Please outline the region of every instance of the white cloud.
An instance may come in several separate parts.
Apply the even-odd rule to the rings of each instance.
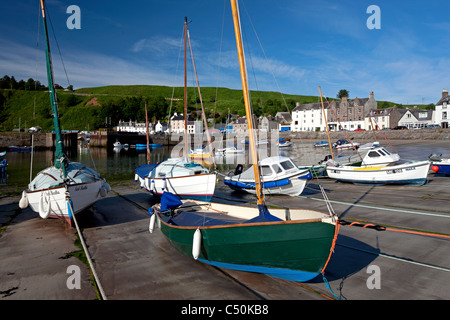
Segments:
[[[76,88],[107,85],[148,84],[173,85],[173,75],[168,71],[161,69],[157,66],[146,68],[140,63],[135,63],[124,59],[95,52],[81,51],[71,52],[63,57],[69,80],[72,85]],[[36,52],[36,48],[19,44],[14,42],[0,39],[0,48],[9,48],[6,50],[0,50],[0,69],[5,74],[13,76],[17,79],[37,78],[42,84],[47,84],[47,79],[45,63],[45,54],[43,50]],[[65,87],[68,85],[63,67],[57,54],[52,54],[55,82]]]

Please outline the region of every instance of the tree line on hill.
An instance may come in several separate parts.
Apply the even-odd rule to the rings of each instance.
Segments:
[[[26,81],[22,80],[17,81],[14,76],[9,77],[7,74],[0,79],[0,89],[28,90],[30,91],[35,90],[45,90],[46,86],[43,85],[37,80],[30,78]]]

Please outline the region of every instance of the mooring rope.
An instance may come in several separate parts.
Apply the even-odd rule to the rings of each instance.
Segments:
[[[100,293],[103,300],[108,300],[101,284],[98,276],[95,270],[93,263],[86,245],[82,234],[79,227],[75,216],[70,198],[70,193],[69,193],[66,188],[66,201],[74,222],[81,242],[85,253],[92,273],[94,277],[95,281]]]

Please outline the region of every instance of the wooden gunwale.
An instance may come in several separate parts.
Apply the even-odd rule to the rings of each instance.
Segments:
[[[158,217],[162,223],[169,227],[178,229],[195,230],[198,228],[203,229],[211,229],[228,228],[232,228],[258,226],[278,225],[293,224],[308,223],[323,222],[321,218],[312,219],[298,220],[278,221],[268,222],[246,223],[231,224],[212,226],[179,226],[170,224],[164,221],[161,217],[159,212],[157,212]]]

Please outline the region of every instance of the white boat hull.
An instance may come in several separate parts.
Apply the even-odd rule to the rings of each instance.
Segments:
[[[170,192],[177,195],[183,199],[189,199],[205,201],[210,201],[214,193],[216,182],[216,174],[211,173],[207,174],[203,174],[177,177],[163,178],[138,177],[142,187],[143,187],[148,191],[154,194],[162,195],[164,191]]]
[[[71,224],[72,218],[68,211],[65,194],[66,190],[64,186],[41,190],[31,191],[25,191],[24,193],[28,200],[28,203],[32,210],[40,214],[42,216],[47,214],[42,211],[47,211],[50,202],[50,209],[46,217],[53,218],[62,218]],[[100,198],[106,194],[107,190],[101,190],[106,187],[103,180],[98,180],[96,181],[71,185],[68,186],[68,190],[72,203],[73,213],[77,214],[90,207]]]
[[[357,184],[378,184],[382,185],[387,184],[404,184],[421,185],[426,182],[430,166],[430,161],[421,161],[419,162],[414,162],[392,166],[380,167],[363,167],[341,166],[337,167],[331,166],[327,166],[327,174],[329,178],[344,182],[349,182]]]

